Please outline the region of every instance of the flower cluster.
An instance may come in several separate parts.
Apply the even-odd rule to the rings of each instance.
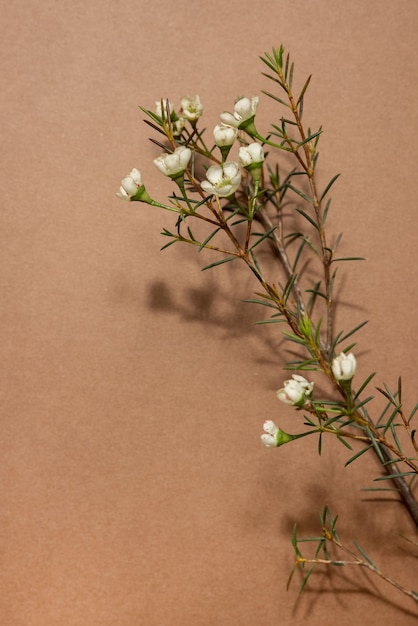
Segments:
[[[238,188],[241,180],[240,166],[250,171],[256,176],[255,170],[259,169],[264,160],[264,154],[261,144],[256,142],[239,147],[238,161],[225,161],[232,146],[237,138],[239,129],[244,129],[246,125],[253,123],[258,103],[258,97],[244,98],[239,99],[235,104],[233,113],[225,112],[220,115],[221,123],[215,126],[213,132],[215,144],[220,148],[222,156],[222,165],[209,167],[206,174],[207,180],[201,183],[201,187],[206,193],[215,195],[219,197],[228,197],[234,194]]]
[[[311,397],[314,387],[314,382],[311,382],[302,376],[294,374],[291,379],[284,381],[283,388],[279,389],[276,393],[277,398],[285,404],[295,406],[300,408],[309,405],[312,407],[311,401]],[[344,384],[350,384],[356,370],[356,361],[355,357],[352,353],[346,354],[342,352],[332,360],[331,367],[332,372],[336,380]],[[263,427],[264,433],[261,437],[262,443],[268,447],[277,447],[298,437],[289,435],[283,431],[271,420],[267,420]]]
[[[177,112],[174,106],[168,99],[163,99],[155,102],[155,115],[163,122],[169,119],[172,127],[173,135],[177,137],[181,136],[185,126],[185,122],[188,121],[194,128],[197,121],[204,111],[198,94],[193,96],[183,96],[180,100],[180,106]]]
[[[240,166],[252,174],[254,180],[258,180],[261,167],[265,157],[261,143],[255,142],[240,146],[237,161],[226,160],[229,152],[237,138],[240,129],[244,129],[251,135],[250,128],[252,128],[258,104],[258,97],[249,98],[245,97],[239,99],[235,104],[233,113],[225,112],[220,115],[221,123],[214,127],[213,134],[215,145],[220,149],[222,156],[222,163],[218,165],[211,165],[206,172],[206,180],[201,181],[200,185],[204,193],[222,198],[228,198],[236,192],[241,182],[242,177]],[[181,97],[180,106],[177,112],[171,102],[167,98],[155,102],[155,115],[163,125],[169,118],[174,136],[181,137],[187,120],[194,129],[197,121],[204,111],[199,95]],[[172,152],[163,153],[154,159],[154,163],[161,173],[179,183],[183,185],[183,175],[189,164],[192,154],[192,149],[182,144]],[[135,168],[127,178],[123,179],[120,190],[116,195],[121,198],[131,200],[143,200],[137,194],[137,190],[142,184],[141,173]],[[141,184],[135,183],[141,179]]]
[[[162,229],[167,242],[162,250],[177,242],[186,243],[215,256],[203,270],[234,261],[233,267],[244,263],[258,283],[257,297],[249,301],[269,308],[270,318],[261,322],[282,322],[287,329],[283,334],[293,345],[285,368],[293,372],[276,393],[277,400],[292,408],[298,422],[294,434],[287,433],[271,419],[264,421],[261,441],[265,446],[275,448],[300,438],[313,435],[318,441],[317,449],[320,455],[324,439],[331,435],[351,451],[347,466],[365,452],[376,453],[386,474],[378,480],[390,479],[418,527],[418,507],[408,477],[418,473],[416,429],[409,426],[416,406],[409,417],[403,410],[401,379],[396,390],[376,388],[388,401],[379,417],[369,404],[373,396],[364,397],[364,391],[376,374],[371,374],[354,389],[352,383],[357,367],[356,358],[345,342],[364,325],[360,324],[348,332],[335,329],[335,305],[338,301],[334,288],[338,262],[357,259],[337,254],[340,236],[330,238],[326,226],[331,200],[329,192],[338,175],[322,187],[317,178],[318,143],[322,130],[312,130],[303,123],[304,100],[310,77],[295,91],[293,85],[293,64],[282,46],[261,59],[271,73],[265,74],[278,88],[279,96],[264,90],[265,95],[286,108],[283,116],[280,111],[264,137],[257,131],[255,119],[259,102],[258,96],[238,98],[232,110],[222,112],[209,140],[199,122],[203,109],[199,95],[181,97],[177,107],[168,98],[157,101],[153,110],[140,108],[150,119],[146,121],[159,135],[151,141],[164,151],[153,160],[157,170],[176,185],[165,205],[148,196],[140,171],[134,167],[122,180],[116,195],[122,200],[143,202],[173,212],[176,219],[174,227]],[[291,572],[309,561],[312,565],[304,574],[303,589],[316,563],[331,563],[324,540],[338,539],[326,507],[322,516],[322,534],[309,539],[319,543],[313,560],[302,557],[296,532],[291,539],[297,560]],[[360,549],[361,559],[350,564],[368,565],[378,573],[372,561]],[[412,448],[404,452],[400,443],[409,439]],[[315,376],[315,383],[296,372]],[[416,592],[404,590],[407,595],[418,598]],[[403,429],[403,437],[397,437],[397,429]],[[316,559],[322,551],[327,559]],[[336,345],[345,351],[335,354]]]

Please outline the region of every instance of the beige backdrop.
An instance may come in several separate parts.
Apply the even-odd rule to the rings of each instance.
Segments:
[[[317,533],[318,511],[326,504],[341,517],[340,532],[348,540],[356,539],[405,584],[416,587],[416,555],[410,557],[398,533],[415,536],[399,505],[370,501],[370,494],[361,493],[376,469],[372,458],[343,470],[346,452],[328,442],[321,460],[307,443],[267,451],[258,441],[264,418],[278,419],[291,430],[295,414],[278,404],[274,393],[284,378],[277,328],[253,326],[263,312],[239,302],[252,294],[255,284],[245,272],[234,278],[227,266],[201,274],[202,258],[190,250],[175,246],[160,254],[162,225],[170,226],[171,218],[140,204],[122,203],[114,197],[121,178],[134,166],[140,168],[152,194],[163,199],[169,187],[150,161],[159,151],[146,140],[149,134],[138,105],[152,108],[156,99],[198,92],[203,100],[209,129],[240,94],[258,94],[266,85],[258,56],[282,42],[292,53],[300,76],[315,75],[304,110],[314,126],[323,125],[321,168],[325,178],[343,172],[334,192],[333,229],[345,231],[346,250],[367,257],[367,265],[353,265],[350,278],[345,270],[344,294],[358,306],[339,310],[343,327],[368,317],[372,321],[359,338],[360,373],[378,370],[377,382],[394,384],[402,372],[410,409],[416,401],[416,237],[418,5],[415,0],[289,0],[185,2],[118,0],[16,0],[2,3],[1,62],[1,280],[0,573],[0,622],[1,626],[269,626],[340,624],[413,625],[418,617],[412,602],[361,572],[332,577],[319,573],[301,598],[296,583],[286,592],[286,580],[293,560],[289,534],[296,520],[304,533]],[[263,97],[258,112],[265,129],[273,105]]]

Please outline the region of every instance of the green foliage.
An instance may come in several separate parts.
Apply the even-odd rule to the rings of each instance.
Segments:
[[[339,376],[335,363],[340,358],[348,358],[356,343],[348,343],[368,322],[363,321],[346,330],[334,328],[339,264],[364,259],[357,255],[337,256],[342,234],[330,236],[325,226],[331,209],[331,193],[340,175],[335,173],[321,189],[317,181],[318,147],[323,128],[313,131],[302,122],[306,97],[311,80],[310,75],[297,90],[294,64],[281,46],[260,58],[268,70],[262,74],[273,84],[275,91],[262,91],[278,108],[277,115],[263,136],[258,129],[259,119],[253,108],[243,120],[236,105],[234,124],[238,126],[237,145],[249,148],[255,144],[263,149],[264,161],[241,166],[241,180],[234,185],[227,179],[216,187],[227,163],[233,162],[228,148],[205,143],[205,129],[199,128],[200,119],[189,122],[170,109],[169,103],[161,101],[161,115],[141,107],[148,125],[158,136],[150,140],[170,155],[180,147],[190,149],[191,157],[186,169],[172,179],[177,186],[167,204],[153,200],[148,203],[177,214],[173,229],[163,228],[162,235],[169,241],[161,247],[165,250],[175,243],[184,243],[195,246],[200,254],[208,250],[216,257],[201,269],[208,270],[237,261],[233,266],[244,265],[250,270],[258,286],[254,296],[245,301],[262,307],[270,316],[257,321],[259,325],[281,323],[289,352],[283,367],[293,372],[315,372],[318,379],[314,385],[297,375],[288,384],[289,389],[301,387],[300,395],[295,402],[284,393],[282,397],[303,416],[299,423],[303,430],[291,440],[311,435],[317,437],[317,452],[321,454],[328,436],[334,437],[344,448],[346,467],[370,452],[379,460],[381,474],[374,481],[392,481],[392,487],[373,487],[369,490],[392,489],[401,496],[414,521],[418,526],[418,509],[413,493],[413,480],[418,472],[418,447],[412,422],[418,410],[418,403],[407,416],[404,410],[401,379],[394,393],[386,384],[376,390],[386,399],[386,405],[376,419],[375,399],[368,389],[376,373],[367,374],[356,390],[353,381],[355,370],[348,376]],[[388,581],[361,546],[354,541],[354,552],[341,544],[336,529],[337,520],[325,506],[321,516],[322,536],[299,539],[295,524],[292,540],[296,561],[289,578],[289,583],[298,567],[303,570],[301,592],[319,564],[342,566],[349,562],[336,559],[330,553],[335,548],[350,555],[350,563],[366,567]],[[312,557],[304,558],[299,545],[306,542],[317,543]],[[197,174],[206,171],[213,190],[208,193]],[[218,182],[211,181],[208,169],[212,166],[218,167]],[[224,197],[224,183],[231,192]],[[405,592],[416,600],[416,592]]]
[[[295,562],[291,570],[288,581],[288,589],[296,571],[300,569],[302,573],[302,581],[299,588],[300,593],[303,592],[311,576],[316,568],[325,566],[342,567],[358,567],[367,569],[384,581],[394,586],[400,591],[414,600],[418,601],[418,592],[399,584],[383,572],[373,559],[357,541],[353,542],[354,549],[344,544],[338,534],[336,528],[338,516],[333,517],[327,505],[320,517],[322,535],[309,537],[298,538],[296,524],[292,533],[292,544],[295,555]],[[308,556],[304,556],[301,549],[301,545],[311,545],[315,548]]]

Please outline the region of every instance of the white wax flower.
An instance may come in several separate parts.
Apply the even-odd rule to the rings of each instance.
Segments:
[[[194,122],[201,116],[203,112],[203,107],[199,95],[196,95],[191,97],[187,96],[182,97],[180,101],[180,116],[181,116],[190,122]]]
[[[236,102],[234,108],[234,113],[225,112],[220,115],[221,121],[225,124],[236,127],[239,127],[248,120],[254,117],[255,115],[259,100],[258,96],[254,96],[251,98],[243,97]]]
[[[192,154],[191,149],[184,146],[180,146],[172,153],[163,153],[153,161],[157,168],[165,175],[171,177],[176,177],[186,170]]]
[[[315,383],[307,381],[304,377],[297,375],[292,375],[292,380],[288,380],[284,382],[284,386],[282,389],[278,390],[276,394],[278,399],[286,404],[301,406],[305,403],[306,397],[311,395]]]
[[[347,355],[342,351],[338,356],[333,359],[332,364],[332,371],[336,380],[339,381],[347,381],[351,380],[354,376],[356,371],[356,360],[352,352]]]
[[[277,435],[280,429],[277,426],[272,420],[266,420],[263,426],[264,434],[261,435],[261,440],[264,445],[268,447],[277,447],[278,443],[277,442]]]
[[[174,112],[174,107],[172,103],[167,99],[162,99],[158,101],[155,101],[155,113],[158,117],[162,118],[167,116],[167,104],[168,104],[170,115]]]
[[[207,180],[202,182],[201,186],[204,191],[209,194],[213,194],[219,197],[227,197],[233,194],[239,186],[241,179],[241,173],[238,164],[231,161],[232,162],[227,162],[222,165],[216,165],[209,167],[206,173]]]
[[[221,124],[214,127],[213,132],[214,139],[215,143],[218,147],[231,146],[234,142],[237,136],[238,130],[236,127],[221,123]]]
[[[262,147],[259,143],[255,142],[245,146],[240,146],[238,156],[241,166],[245,168],[250,167],[257,164],[261,164],[264,160],[264,153]]]
[[[264,434],[261,435],[261,440],[264,445],[268,447],[278,447],[283,445],[297,438],[297,435],[292,435],[287,433],[281,429],[271,420],[265,421],[263,426]]]
[[[129,200],[136,195],[138,191],[143,185],[141,173],[137,168],[133,168],[130,173],[121,182],[121,186],[119,190],[116,194],[120,199]]]
[[[244,97],[237,101],[234,107],[234,112],[240,116],[242,121],[248,119],[252,117],[256,114],[256,110],[259,102],[258,96],[254,96],[250,98]]]

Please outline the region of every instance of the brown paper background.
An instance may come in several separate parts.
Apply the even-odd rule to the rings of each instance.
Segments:
[[[285,589],[292,558],[290,535],[295,520],[305,534],[317,533],[318,512],[327,503],[340,517],[340,535],[358,541],[407,586],[416,586],[416,561],[397,534],[415,534],[398,504],[372,503],[359,489],[368,485],[376,467],[372,458],[343,469],[346,452],[329,441],[320,460],[308,442],[269,451],[258,442],[263,420],[272,417],[290,430],[295,416],[274,398],[284,377],[277,328],[253,326],[261,311],[239,303],[256,287],[246,272],[235,275],[225,266],[212,273],[198,271],[203,261],[194,251],[175,246],[160,254],[162,225],[171,226],[170,216],[115,198],[120,179],[134,166],[141,169],[149,190],[161,200],[170,187],[150,162],[158,152],[150,143],[138,104],[151,108],[156,99],[198,92],[205,106],[205,124],[210,129],[239,94],[256,95],[266,84],[258,56],[282,42],[293,55],[299,77],[314,74],[305,109],[313,128],[322,123],[321,171],[325,179],[339,171],[343,174],[334,191],[332,229],[344,232],[344,250],[367,257],[367,263],[344,267],[344,298],[356,303],[339,311],[341,326],[372,319],[359,338],[359,377],[377,369],[377,382],[394,385],[402,372],[410,409],[416,401],[416,237],[418,4],[413,0],[291,0],[184,2],[131,0],[3,1],[1,25],[1,267],[0,586],[0,622],[2,626],[252,626],[348,624],[413,625],[417,616],[413,603],[386,585],[356,570],[341,577],[318,573],[305,595],[299,597],[297,583]],[[259,114],[265,129],[275,106],[262,97]]]

